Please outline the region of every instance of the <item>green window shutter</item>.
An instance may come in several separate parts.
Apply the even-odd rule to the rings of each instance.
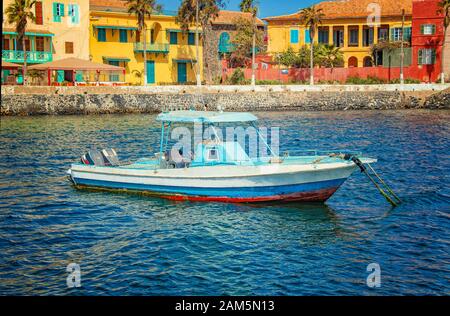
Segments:
[[[435,64],[436,60],[436,50],[434,49],[432,49],[431,54],[431,64]]]
[[[78,82],[83,82],[83,73],[82,71],[78,71],[76,72],[75,81]]]
[[[63,82],[65,78],[65,74],[64,70],[57,70],[57,76],[56,81],[59,83]]]
[[[60,4],[60,15],[61,17],[65,16],[64,8],[64,4],[60,3],[59,6]]]
[[[61,18],[58,14],[58,6],[59,4],[57,3],[53,3],[53,21],[56,22],[61,22]]]
[[[423,56],[423,51],[424,50],[420,49],[418,51],[418,65],[422,65],[423,63],[422,64]]]
[[[73,6],[74,5],[70,4],[68,6],[68,15],[72,23],[74,23],[73,12]]]
[[[394,41],[394,32],[395,34],[394,29],[390,29],[390,40],[393,41]]]
[[[432,25],[432,34],[434,35],[436,32],[436,25]]]
[[[97,38],[98,42],[105,42],[106,40],[106,30],[104,29],[98,29],[97,32]]]
[[[176,45],[178,42],[178,34],[175,32],[170,32],[170,44],[172,45]]]
[[[411,27],[407,27],[405,28],[404,29],[403,40],[405,41],[409,41],[411,38]]]
[[[425,25],[421,25],[421,34],[424,35],[425,31],[424,33]]]
[[[79,22],[79,5],[75,4],[70,4],[72,5],[68,5],[68,15],[70,16],[72,24],[78,24]]]
[[[305,34],[304,32],[305,40],[305,44],[310,44],[311,42],[310,34],[310,30],[309,29],[305,29]]]
[[[291,30],[290,33],[290,43],[293,44],[297,44],[299,41],[299,31],[297,30]]]
[[[75,23],[77,23],[77,25],[80,21],[80,13],[79,6],[77,3],[75,6],[74,4],[75,14]]]
[[[189,33],[188,38],[188,45],[195,45],[195,33]]]
[[[121,29],[119,31],[120,42],[123,43],[124,43],[128,42],[127,37],[127,30]]]

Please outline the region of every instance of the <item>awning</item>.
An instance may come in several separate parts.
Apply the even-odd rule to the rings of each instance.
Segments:
[[[31,66],[30,65],[29,69],[42,70],[69,70],[102,71],[124,71],[125,69],[124,67],[92,62],[91,61],[75,58],[67,58],[65,59],[59,60],[37,65]]]
[[[4,61],[2,59],[1,64],[1,68],[14,69],[21,67],[23,66],[16,64],[10,62]]]
[[[94,28],[101,29],[106,29],[123,30],[137,30],[137,27],[124,26],[110,25],[94,25]]]
[[[197,62],[196,59],[173,59],[172,61],[175,63],[195,63]]]
[[[166,29],[166,32],[169,33],[183,33],[188,34],[186,33],[191,33],[195,34],[196,33],[195,30],[183,31],[185,30],[177,29]],[[198,30],[198,33],[200,34],[203,32],[200,30]]]
[[[130,60],[129,58],[125,57],[113,57],[103,56],[103,60],[108,61],[125,62],[129,62]]]
[[[216,123],[239,122],[253,122],[259,119],[251,113],[239,112],[222,112],[190,111],[174,111],[172,112],[168,112],[162,113],[157,116],[157,121],[170,122],[198,123],[205,122]]]
[[[26,31],[25,34],[27,36],[36,36],[49,37],[53,37],[54,35],[54,34],[47,30],[40,30],[32,29],[28,29],[27,33]],[[5,28],[2,30],[2,34],[5,35],[17,35],[17,33],[15,29],[11,28]]]

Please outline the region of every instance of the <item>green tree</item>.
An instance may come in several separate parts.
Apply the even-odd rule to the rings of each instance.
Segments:
[[[252,51],[252,78],[251,82],[254,86],[256,82],[255,77],[255,59],[256,51],[257,33],[256,16],[257,18],[258,8],[255,0],[242,0],[240,4],[240,10],[243,12],[250,13],[252,16]]]
[[[224,7],[224,0],[182,0],[181,4],[178,10],[177,23],[179,23],[181,27],[184,31],[188,31],[191,25],[196,24],[197,18],[197,11],[198,13],[198,21],[201,27],[203,35],[202,37],[203,55],[203,64],[206,76],[207,83],[212,83],[212,74],[210,64],[215,62],[217,52],[213,51],[211,43],[213,35],[211,31],[211,21],[215,19],[218,16],[220,8]],[[198,12],[197,9],[197,4],[198,6]]]
[[[35,17],[33,11],[33,7],[36,1],[34,0],[15,0],[5,9],[5,14],[7,18],[7,23],[15,25],[17,36],[17,41],[21,43],[24,57],[23,70],[22,69],[23,77],[23,84],[26,85],[27,63],[27,53],[25,41],[25,34],[27,27],[29,21],[35,22]]]
[[[234,47],[234,51],[231,55],[232,64],[241,67],[253,57],[253,45],[255,46],[255,50],[262,52],[264,49],[264,32],[261,30],[257,30],[254,32],[253,22],[249,19],[241,17],[233,21],[236,26],[236,32],[231,42]],[[253,39],[255,40],[254,44],[253,43]]]
[[[144,70],[144,85],[147,85],[147,55],[146,44],[147,26],[145,22],[146,19],[150,19],[152,14],[155,12],[162,12],[162,6],[158,4],[156,0],[123,0],[126,2],[128,14],[132,15],[133,13],[137,19],[137,26],[139,32],[143,38],[143,48]]]
[[[443,14],[444,16],[444,36],[442,48],[441,59],[441,83],[445,83],[444,62],[444,58],[445,44],[448,27],[450,24],[450,0],[441,0],[438,4],[439,8],[438,10],[438,14]]]
[[[308,27],[310,31],[311,48],[310,57],[310,84],[313,85],[314,83],[314,38],[318,28],[322,21],[325,15],[323,14],[322,9],[318,9],[314,6],[300,10],[300,19],[307,29]]]
[[[317,63],[321,66],[329,68],[342,67],[344,64],[344,59],[343,54],[339,47],[335,47],[334,45],[330,45],[325,44],[325,45],[317,45],[315,51],[317,51]]]

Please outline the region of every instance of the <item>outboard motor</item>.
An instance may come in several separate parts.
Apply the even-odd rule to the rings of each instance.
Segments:
[[[103,156],[100,151],[96,150],[90,150],[89,152],[81,157],[81,162],[86,165],[93,165],[100,166],[104,166],[105,164]]]

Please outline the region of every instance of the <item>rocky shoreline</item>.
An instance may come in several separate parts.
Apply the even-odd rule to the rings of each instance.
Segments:
[[[363,86],[325,88],[324,86],[310,87],[267,86],[254,89],[228,86],[224,88],[220,87],[206,87],[200,90],[190,87],[147,87],[140,89],[133,87],[24,87],[16,88],[2,87],[1,115],[5,116],[24,115],[64,115],[87,114],[142,113],[154,113],[171,110],[189,109],[194,103],[197,109],[202,109],[205,103],[211,111],[219,107],[226,111],[285,111],[289,110],[306,111],[380,110],[409,109],[450,109],[450,87],[430,87],[430,89],[408,87],[408,89],[371,87]]]

